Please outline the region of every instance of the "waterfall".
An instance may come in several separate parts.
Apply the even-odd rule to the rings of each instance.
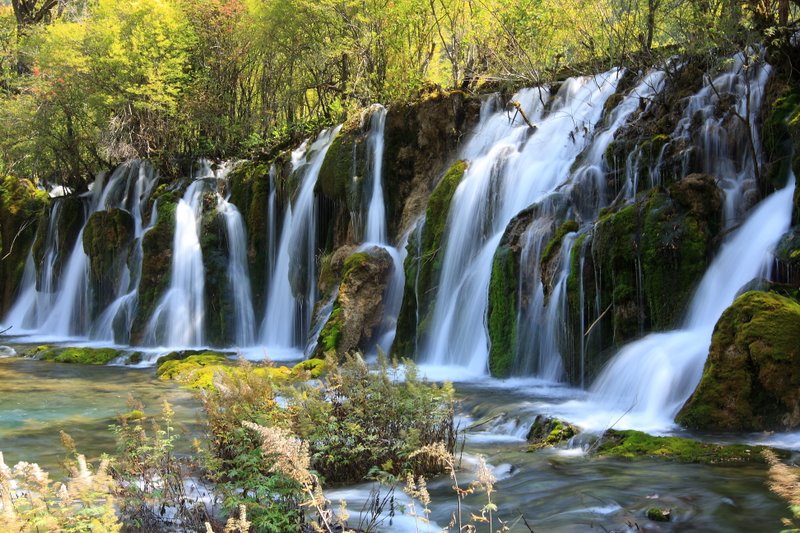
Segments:
[[[255,341],[255,317],[252,303],[251,290],[247,261],[247,245],[245,229],[241,214],[235,206],[224,199],[219,197],[218,208],[225,220],[228,248],[228,279],[233,296],[234,306],[234,318],[235,333],[234,338],[235,346],[243,347],[253,345]]]
[[[444,257],[429,338],[423,344],[421,360],[428,364],[461,366],[473,373],[486,373],[488,345],[485,323],[488,289],[494,253],[506,226],[514,215],[551,192],[568,177],[570,167],[589,142],[594,127],[600,118],[605,101],[615,90],[621,72],[613,70],[600,76],[567,79],[550,104],[548,113],[541,97],[545,89],[531,89],[519,92],[514,98],[537,127],[531,129],[518,117],[509,118],[505,111],[483,115],[478,130],[463,149],[462,158],[470,160],[470,165],[457,189],[451,204],[443,245]]]
[[[716,321],[746,283],[767,271],[771,258],[771,251],[790,225],[794,187],[794,176],[788,186],[774,193],[758,205],[746,221],[724,245],[704,276],[693,297],[684,328],[676,331],[651,334],[626,346],[609,362],[591,388],[592,397],[601,405],[623,411],[631,410],[632,416],[652,423],[656,420],[668,425],[699,383]]]
[[[386,214],[382,182],[382,171],[384,147],[384,133],[386,114],[386,109],[377,103],[371,107],[370,130],[367,141],[368,164],[371,187],[371,194],[366,221],[366,228],[364,234],[364,241],[369,243],[384,244],[388,242],[387,231]]]
[[[206,182],[200,178],[190,185],[176,206],[175,235],[174,233],[170,285],[150,319],[145,337],[148,344],[161,344],[172,347],[202,345],[204,340],[204,305],[205,277],[202,252],[199,240],[198,228],[202,212],[203,195]]]
[[[286,348],[303,348],[309,328],[312,310],[316,301],[316,248],[317,220],[314,193],[316,182],[326,154],[341,127],[337,127],[323,131],[309,148],[306,143],[292,153],[293,172],[299,175],[299,190],[294,201],[286,209],[284,217],[273,277],[268,291],[265,314],[260,330],[261,343],[271,347]],[[299,286],[296,296],[293,290],[292,277]]]

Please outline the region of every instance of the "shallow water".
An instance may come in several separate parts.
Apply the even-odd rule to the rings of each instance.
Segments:
[[[92,459],[105,452],[114,452],[115,439],[108,426],[116,422],[116,416],[129,411],[128,398],[133,395],[144,404],[146,414],[159,413],[164,398],[171,403],[175,412],[176,427],[188,436],[199,431],[199,404],[190,391],[156,379],[152,368],[146,369],[105,366],[84,366],[17,358],[0,359],[0,449],[9,465],[21,461],[37,462],[47,470],[57,469],[65,454],[60,444],[59,430],[64,430],[73,437],[81,453]],[[176,449],[188,451],[190,447],[190,438],[180,440]]]

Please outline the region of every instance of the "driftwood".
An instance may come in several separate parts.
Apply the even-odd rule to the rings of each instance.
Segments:
[[[518,113],[530,129],[536,130],[537,126],[531,122],[527,116],[522,108],[521,104],[517,101],[510,101],[508,105],[515,108],[516,110],[514,117],[512,118],[512,122],[516,117]]]

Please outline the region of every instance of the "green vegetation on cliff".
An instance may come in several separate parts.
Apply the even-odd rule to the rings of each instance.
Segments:
[[[718,464],[749,462],[763,463],[765,460],[760,452],[765,448],[761,446],[739,445],[725,445],[706,443],[683,437],[655,437],[639,431],[629,430],[622,431],[616,430],[608,430],[603,434],[597,453],[602,456],[615,457],[628,459],[647,458],[658,458],[680,462]]]

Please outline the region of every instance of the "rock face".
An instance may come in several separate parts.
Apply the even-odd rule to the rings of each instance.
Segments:
[[[42,290],[43,262],[49,246],[54,246],[57,251],[53,266],[55,274],[56,284],[60,281],[63,268],[67,263],[85,221],[86,207],[83,200],[76,196],[67,196],[54,199],[51,203],[50,212],[45,214],[40,220],[32,250],[33,258],[37,268],[37,290]],[[54,233],[50,233],[50,220],[55,221]],[[53,210],[58,210],[57,219],[53,219]]]
[[[601,354],[650,330],[663,330],[678,325],[694,289],[706,268],[715,246],[722,219],[722,195],[710,176],[694,174],[670,185],[668,189],[655,189],[638,197],[636,202],[600,217],[587,241],[579,237],[572,249],[572,267],[567,287],[573,338],[582,338],[580,319],[583,312],[583,326],[596,323],[587,339],[587,375],[583,378],[588,382],[607,359]],[[569,369],[579,367],[571,361],[564,361],[571,381],[578,379]],[[571,353],[575,358],[575,350],[565,346],[563,353]],[[585,268],[579,269],[581,257]]]
[[[43,191],[37,190],[30,181],[8,176],[0,179],[0,255],[3,259],[0,263],[0,316],[4,316],[13,303],[24,269],[27,256],[37,231],[37,222],[46,209],[50,197]]]
[[[354,349],[371,350],[374,338],[382,318],[383,305],[382,301],[385,290],[394,267],[391,256],[382,248],[374,247],[365,251],[355,253],[347,257],[342,266],[341,280],[333,309],[319,336],[314,356],[321,357],[332,351],[340,356]]]
[[[393,347],[393,355],[400,357],[412,357],[418,337],[424,336],[431,318],[435,302],[432,295],[436,294],[442,262],[444,258],[443,241],[450,206],[453,196],[467,169],[467,164],[459,160],[449,168],[430,195],[421,232],[416,232],[407,247],[408,253],[404,264],[405,276],[404,296],[398,321],[396,341]]]
[[[709,354],[700,383],[675,420],[692,429],[730,431],[786,430],[800,427],[800,302],[773,293],[747,292],[738,298],[723,314],[716,325]]]
[[[83,233],[83,248],[89,259],[90,268],[91,312],[94,317],[111,303],[127,262],[131,244],[134,238],[134,219],[126,210],[116,209],[95,212],[88,220]]]

